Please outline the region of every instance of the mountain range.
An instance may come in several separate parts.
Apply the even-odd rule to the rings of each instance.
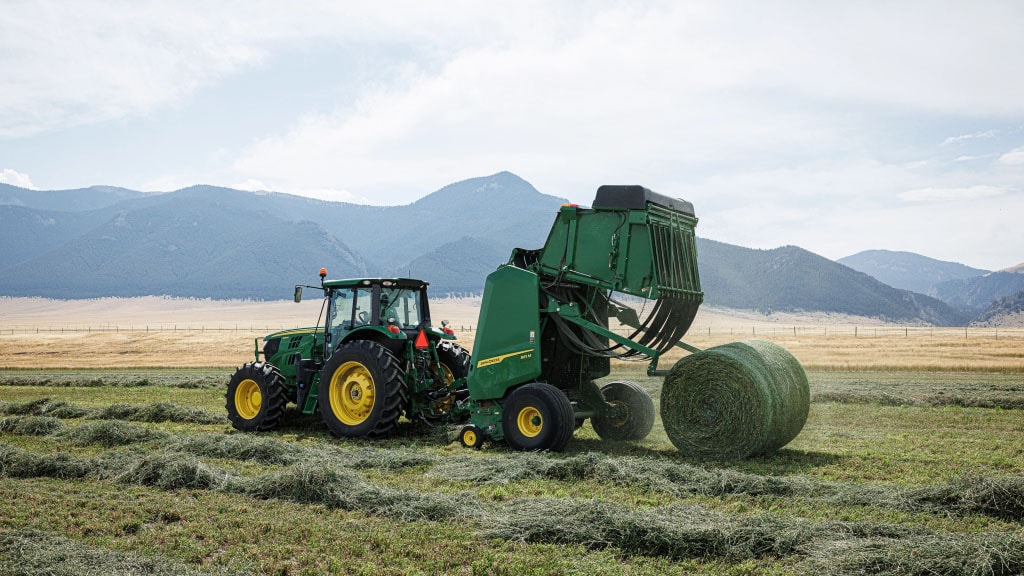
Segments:
[[[211,186],[195,186],[168,193],[147,193],[106,186],[57,191],[34,191],[0,183],[0,226],[5,230],[0,248],[0,295],[63,298],[154,295],[212,298],[280,299],[289,297],[293,284],[316,282],[319,267],[327,266],[331,278],[370,276],[411,276],[430,280],[432,295],[480,293],[486,275],[507,259],[513,247],[536,248],[542,246],[563,198],[543,194],[517,175],[503,172],[450,184],[409,205],[380,207],[325,201],[279,193],[256,193]],[[943,302],[941,290],[930,295],[887,284],[872,275],[793,246],[757,251],[698,237],[698,263],[706,304],[762,311],[824,311],[869,316],[896,322],[962,325],[972,318],[972,311]],[[961,282],[972,277],[937,275],[928,279]],[[971,302],[985,298],[981,292]]]
[[[913,253],[882,250],[869,250],[843,258],[836,261],[857,270],[866,273],[894,287],[920,292],[936,298],[974,319],[972,323],[987,325],[1020,324],[1024,311],[1024,264],[993,272],[974,268],[958,263],[937,260]]]

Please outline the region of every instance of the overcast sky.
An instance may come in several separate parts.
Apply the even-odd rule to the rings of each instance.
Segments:
[[[1024,260],[1024,2],[827,2],[679,1],[653,2],[546,1],[488,2],[66,1],[0,1],[0,181],[37,189],[69,189],[101,184],[162,192],[202,183],[383,205],[407,204],[449,183],[509,169],[544,192],[587,205],[601,183],[636,183],[695,203],[701,236],[759,249],[794,244],[834,259],[872,248],[904,250],[996,270]]]

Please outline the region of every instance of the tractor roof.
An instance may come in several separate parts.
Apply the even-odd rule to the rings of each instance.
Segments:
[[[423,280],[408,278],[354,278],[352,279],[341,279],[324,281],[323,285],[326,287],[339,288],[351,287],[370,286],[377,284],[387,287],[394,287],[412,289],[418,289],[425,288],[429,283]]]

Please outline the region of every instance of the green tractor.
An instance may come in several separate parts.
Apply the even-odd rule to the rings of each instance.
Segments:
[[[227,408],[232,424],[240,430],[269,430],[278,424],[286,404],[294,401],[306,414],[318,410],[329,429],[338,436],[375,438],[385,436],[401,417],[433,423],[464,424],[458,438],[464,446],[478,448],[485,440],[502,441],[517,450],[562,450],[586,419],[603,440],[641,440],[652,430],[657,413],[653,399],[640,384],[619,380],[597,384],[611,374],[611,359],[647,362],[648,376],[666,376],[661,396],[661,415],[669,438],[681,451],[742,457],[776,450],[797,435],[807,417],[809,391],[803,368],[784,350],[769,342],[735,343],[703,351],[682,342],[703,299],[697,268],[694,210],[689,202],[664,196],[639,186],[601,186],[591,207],[563,205],[542,249],[518,249],[486,279],[471,360],[448,329],[431,327],[425,282],[411,279],[326,281],[320,272],[327,316],[321,327],[280,332],[267,336],[254,361],[237,370],[227,389]],[[691,352],[670,370],[659,370],[660,357],[675,346]],[[752,422],[758,426],[733,433],[732,429]]]
[[[225,404],[232,426],[241,431],[272,431],[281,421],[287,403],[295,403],[305,415],[319,412],[329,431],[340,437],[379,438],[393,429],[401,416],[430,423],[450,422],[455,404],[469,396],[465,386],[470,357],[444,322],[440,330],[431,325],[426,282],[409,278],[326,280],[326,270],[321,269],[321,286],[305,286],[324,291],[323,323],[317,327],[283,331],[267,335],[256,347],[256,360],[239,368],[229,382]],[[296,286],[295,302],[301,301],[303,286]]]

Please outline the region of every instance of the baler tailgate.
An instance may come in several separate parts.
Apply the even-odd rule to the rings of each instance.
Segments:
[[[650,206],[648,210],[649,217],[648,226],[650,231],[653,256],[653,266],[656,276],[658,292],[672,298],[701,300],[702,296],[697,269],[697,264],[693,222],[685,222],[673,212],[660,210],[655,206]]]

